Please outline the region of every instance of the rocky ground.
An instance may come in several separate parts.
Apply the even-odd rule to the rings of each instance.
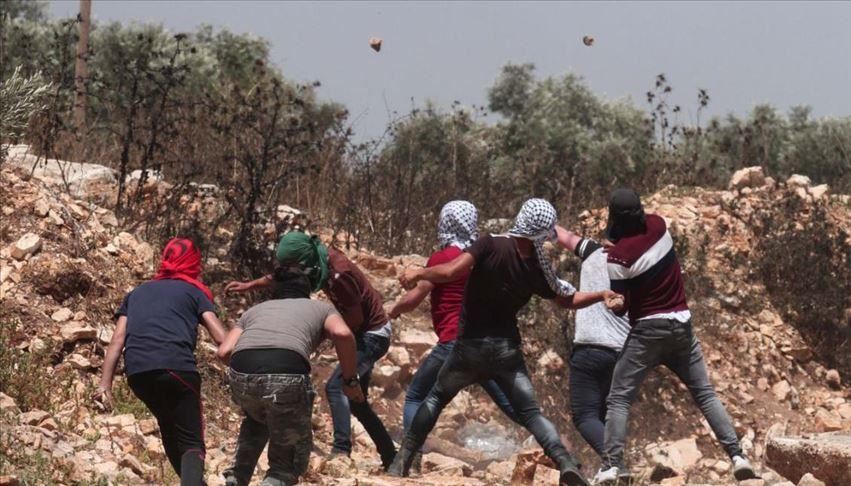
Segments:
[[[112,328],[111,315],[124,293],[153,273],[157,251],[106,208],[114,182],[110,171],[100,166],[81,167],[71,183],[45,168],[32,172],[21,153],[0,171],[0,248],[0,484],[173,484],[176,478],[164,458],[155,423],[119,377],[116,381],[116,408],[107,414],[89,400]],[[778,184],[755,169],[739,172],[725,191],[670,187],[646,199],[647,209],[660,213],[671,223],[688,274],[696,324],[717,390],[727,405],[749,455],[765,475],[749,484],[851,485],[851,391],[847,369],[830,369],[824,353],[848,353],[848,342],[835,342],[832,350],[803,333],[755,275],[760,215],[772,215],[797,197],[802,233],[816,208],[825,209],[831,230],[850,242],[851,212],[848,195],[831,195],[828,186],[814,186],[800,176]],[[323,394],[319,393],[314,421],[315,445],[306,484],[555,484],[557,476],[526,434],[504,418],[483,392],[475,388],[461,393],[447,409],[429,441],[422,476],[400,481],[384,476],[364,430],[355,422],[355,452],[351,460],[328,457],[331,427]],[[730,466],[684,389],[665,370],[651,375],[632,413],[629,458],[639,484],[730,484]],[[531,321],[558,331],[565,317],[539,305],[525,317],[526,351],[546,415],[553,418],[592,476],[599,463],[569,424],[564,387],[567,347],[532,330]],[[425,352],[435,341],[425,307],[396,323],[392,348],[375,370],[370,397],[395,438],[401,437],[401,409],[405,387]],[[232,452],[240,416],[228,399],[222,365],[215,361],[209,338],[202,336],[198,351],[206,404],[209,484],[221,484],[220,474]],[[424,263],[421,256],[381,257],[364,250],[349,253],[366,271],[389,304],[401,293],[395,277],[406,265]],[[251,303],[244,297],[223,297],[220,292],[230,273],[220,250],[212,249],[205,268],[223,314],[230,321]],[[315,359],[315,384],[320,388],[334,365],[333,352],[326,347]],[[604,210],[581,213],[576,228],[592,235],[603,226]],[[196,200],[182,201],[189,207],[212,206],[213,191],[207,191]],[[851,307],[833,325],[849,327]],[[571,256],[561,255],[565,266],[576,265]]]

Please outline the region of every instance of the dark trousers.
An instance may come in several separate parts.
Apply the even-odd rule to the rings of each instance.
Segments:
[[[162,370],[154,370],[128,376],[128,384],[135,395],[142,400],[157,420],[159,427],[165,452],[175,471],[181,479],[181,485],[203,485],[204,458],[205,454],[203,413],[200,392],[201,378],[197,372]]]
[[[403,422],[405,430],[409,429],[415,415],[419,407],[425,399],[437,381],[440,370],[452,351],[455,341],[435,345],[427,357],[418,368],[406,392],[403,414]],[[494,380],[486,380],[479,383],[492,399],[497,406],[512,420],[519,424],[520,423],[506,396]]]
[[[352,448],[351,431],[351,415],[354,415],[363,426],[374,443],[385,467],[392,463],[396,452],[394,443],[381,420],[370,406],[368,399],[360,403],[350,402],[342,391],[342,371],[339,364],[329,378],[325,388],[331,413],[334,432],[333,451],[349,454]],[[367,396],[371,374],[375,363],[388,352],[390,343],[388,338],[374,334],[366,333],[357,337],[357,367],[364,396]]]
[[[268,444],[269,467],[264,484],[295,485],[307,470],[313,439],[311,422],[313,405],[315,395],[309,375],[281,374],[244,374],[230,369],[228,373],[232,399],[243,410],[244,416],[239,433],[233,466],[224,473],[226,477],[233,476],[239,486],[248,485],[264,447]]]
[[[607,397],[611,386],[612,376],[618,355],[616,350],[599,346],[591,346],[579,344],[575,346],[570,360],[569,388],[572,419],[574,425],[588,444],[602,457],[604,453],[604,435]]]
[[[410,453],[402,454],[404,461],[402,468],[403,474],[408,474],[413,458],[411,452],[419,450],[436,423],[441,412],[460,390],[472,384],[492,379],[507,398],[520,423],[532,433],[547,455],[562,468],[573,464],[572,459],[563,445],[554,425],[542,415],[518,342],[503,338],[482,338],[478,339],[459,339],[440,371],[436,383],[415,415],[405,437],[405,450]]]
[[[698,339],[694,334],[691,324],[668,319],[650,319],[637,322],[632,329],[615,367],[611,388],[607,402],[608,409],[606,417],[604,463],[608,466],[624,467],[623,452],[626,437],[629,409],[641,384],[649,371],[661,364],[669,368],[686,386],[721,444],[729,456],[741,455],[742,451],[731,420],[725,408],[716,395],[709,378]]]

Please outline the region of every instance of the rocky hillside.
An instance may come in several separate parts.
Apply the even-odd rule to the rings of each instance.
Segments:
[[[756,168],[738,172],[725,192],[671,187],[646,199],[646,206],[669,220],[684,262],[696,324],[713,379],[742,436],[746,451],[766,474],[756,484],[851,484],[851,372],[847,342],[851,312],[848,253],[851,223],[850,199],[798,176],[778,184]],[[156,424],[119,377],[116,381],[116,410],[103,413],[89,399],[112,330],[112,313],[124,293],[154,272],[157,251],[103,207],[113,198],[114,176],[102,166],[80,166],[72,180],[42,167],[33,173],[22,155],[0,171],[0,305],[0,484],[169,484],[175,482],[156,434]],[[368,438],[357,422],[353,460],[328,458],[331,426],[324,397],[320,392],[314,417],[315,449],[306,481],[311,484],[554,484],[557,477],[527,435],[502,417],[482,391],[475,388],[461,393],[447,409],[429,441],[422,476],[401,481],[383,476]],[[633,411],[629,457],[640,484],[727,484],[731,478],[729,465],[683,387],[661,369],[649,378]],[[553,418],[592,476],[599,463],[570,425],[567,406],[565,362],[569,355],[567,317],[536,301],[524,317],[525,346],[545,414]],[[394,437],[400,438],[403,391],[422,356],[435,341],[425,307],[395,325],[393,347],[375,370],[371,398]],[[220,475],[233,451],[240,416],[228,398],[222,367],[213,357],[213,348],[205,335],[198,349],[206,405],[209,484],[221,484]],[[353,250],[348,254],[363,267],[389,304],[401,293],[395,277],[405,265],[425,262],[421,256],[385,257]],[[232,273],[218,247],[210,249],[205,272],[228,322],[251,304],[245,297],[226,297],[219,292]],[[580,214],[577,229],[594,236],[603,226],[604,210],[590,210]],[[315,382],[320,388],[334,365],[333,352],[327,348],[315,360]],[[196,214],[215,206],[215,191],[206,187],[197,198],[180,201]],[[814,288],[823,280],[829,282],[824,303],[797,289],[796,280]],[[562,255],[564,269],[576,269],[572,256]],[[166,182],[153,179],[150,197]],[[279,218],[290,218],[294,212],[283,207]]]

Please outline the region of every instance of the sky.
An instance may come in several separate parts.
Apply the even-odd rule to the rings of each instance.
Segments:
[[[746,114],[757,104],[768,103],[784,111],[795,105],[809,105],[817,117],[851,115],[851,2],[633,2],[381,2],[171,1],[92,0],[94,21],[159,22],[172,31],[189,31],[204,23],[266,38],[270,42],[272,59],[288,78],[301,82],[320,81],[319,98],[341,102],[349,109],[354,130],[361,139],[381,136],[393,112],[404,113],[428,100],[446,109],[455,99],[465,105],[485,105],[488,90],[506,63],[535,63],[538,76],[581,75],[595,93],[608,100],[631,98],[636,105],[645,108],[644,93],[653,86],[656,74],[665,73],[674,90],[671,101],[682,105],[685,117],[694,117],[698,88],[706,88],[711,96],[708,115]],[[55,17],[77,15],[78,1],[51,1],[49,12]],[[368,47],[369,37],[381,37],[384,42],[379,54]],[[596,38],[591,48],[581,43],[585,34]]]

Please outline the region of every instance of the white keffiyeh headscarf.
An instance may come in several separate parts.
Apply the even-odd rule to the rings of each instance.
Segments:
[[[467,201],[459,200],[448,202],[444,205],[440,213],[438,228],[438,238],[441,249],[450,246],[455,246],[463,250],[470,246],[478,237],[477,222],[477,210],[473,204]]]
[[[536,198],[525,201],[517,216],[514,225],[508,234],[512,236],[525,238],[533,240],[536,254],[539,264],[551,289],[559,296],[567,297],[574,294],[576,290],[571,284],[557,277],[556,273],[543,248],[543,243],[548,240],[555,240],[556,236],[555,226],[557,222],[557,214],[555,209],[548,201]]]

